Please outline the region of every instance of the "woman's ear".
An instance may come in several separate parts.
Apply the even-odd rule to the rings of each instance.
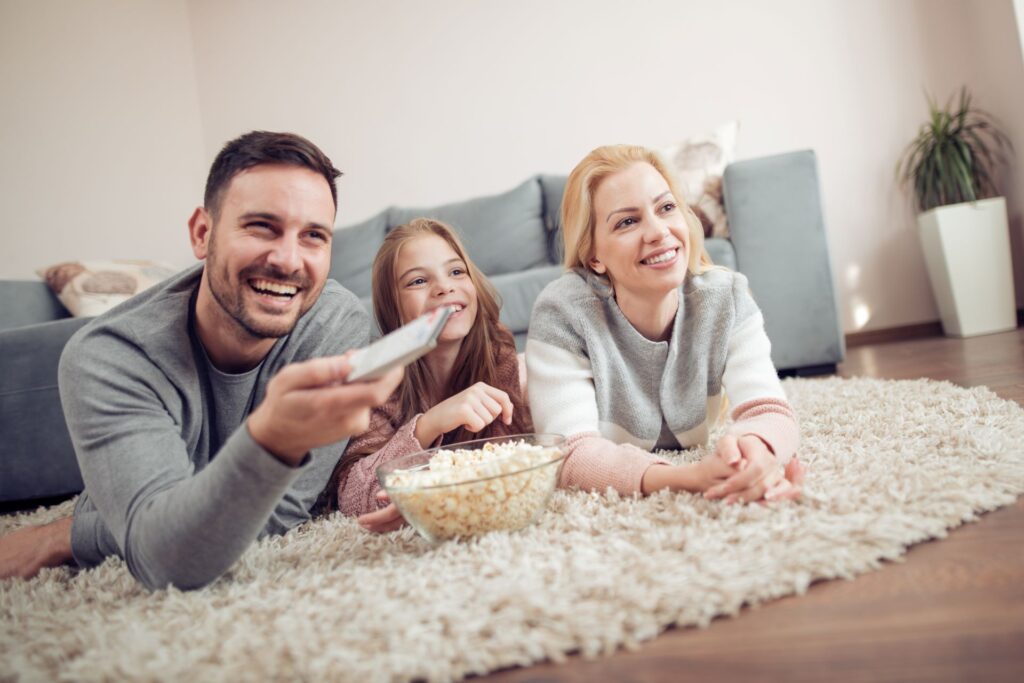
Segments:
[[[595,273],[603,275],[606,271],[606,267],[604,265],[600,260],[595,257],[592,257],[589,262],[590,267]]]

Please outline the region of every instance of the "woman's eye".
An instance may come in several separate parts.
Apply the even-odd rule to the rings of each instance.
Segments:
[[[631,217],[626,217],[619,221],[615,226],[616,229],[627,227],[631,226],[637,222],[635,218]]]
[[[453,276],[457,276],[464,275],[466,271],[464,269],[460,268],[454,268],[451,272],[452,277]]]
[[[669,202],[662,206],[662,213],[669,213],[673,211],[677,208],[676,204],[673,202]]]

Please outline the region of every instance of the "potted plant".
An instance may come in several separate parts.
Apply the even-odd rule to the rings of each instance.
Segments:
[[[906,149],[897,166],[897,176],[905,184],[912,185],[919,211],[917,221],[927,269],[946,335],[964,337],[1016,328],[1016,315],[1005,199],[999,197],[994,177],[1012,145],[987,113],[972,106],[970,94],[963,87],[956,102],[952,97],[942,109],[929,97],[930,118]]]

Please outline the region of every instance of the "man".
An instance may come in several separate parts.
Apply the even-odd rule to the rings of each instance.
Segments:
[[[72,561],[88,569],[111,555],[121,556],[136,579],[150,588],[204,586],[225,572],[257,537],[285,532],[308,517],[349,437],[368,428],[369,408],[384,402],[402,378],[399,369],[374,382],[343,384],[349,369],[346,351],[367,343],[369,319],[354,295],[328,280],[339,171],[315,145],[297,135],[253,132],[226,144],[211,167],[203,203],[188,220],[195,257],[205,261],[92,321],[70,340],[61,357],[59,376],[61,400],[85,485],[72,516],[49,525],[20,530],[0,539],[0,577],[34,575],[40,568]]]

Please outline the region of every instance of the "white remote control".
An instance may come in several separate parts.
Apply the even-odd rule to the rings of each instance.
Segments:
[[[438,337],[448,318],[455,310],[453,306],[446,306],[434,310],[419,317],[354,353],[349,360],[352,368],[345,381],[348,382],[378,378],[394,367],[407,365],[436,347]]]

